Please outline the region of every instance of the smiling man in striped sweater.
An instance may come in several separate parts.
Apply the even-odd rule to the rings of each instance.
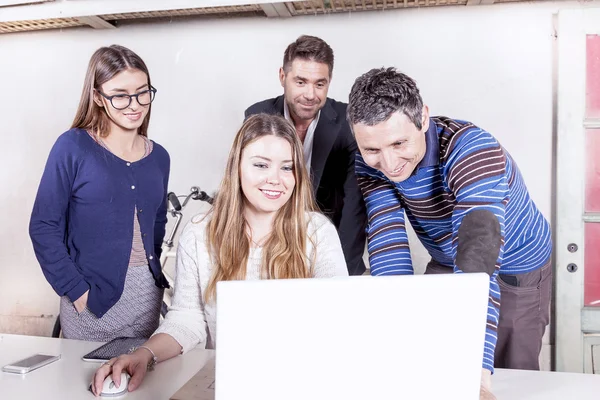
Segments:
[[[549,225],[530,197],[522,177],[513,159],[491,134],[469,122],[442,117],[430,117],[414,80],[392,68],[372,70],[359,77],[352,87],[347,114],[358,144],[356,173],[368,210],[368,251],[372,275],[412,274],[413,270],[405,224],[405,213],[420,240],[431,256],[426,273],[486,272],[491,276],[485,348],[483,352],[482,385],[482,398],[490,398],[491,374],[495,368],[539,369],[538,359],[544,332],[549,319],[552,273],[550,262],[552,246]]]

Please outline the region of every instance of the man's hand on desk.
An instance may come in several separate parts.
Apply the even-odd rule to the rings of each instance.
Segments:
[[[480,400],[497,400],[491,391],[491,371],[487,369],[483,368],[481,377],[480,396]]]
[[[480,400],[497,400],[495,396],[489,391],[482,386],[481,385],[480,392]]]
[[[121,371],[126,371],[131,376],[128,387],[129,393],[139,387],[145,376],[147,371],[148,365],[152,358],[151,354],[143,349],[139,349],[131,354],[126,354],[110,360],[102,365],[96,372],[93,378],[92,385],[92,391],[95,396],[99,396],[103,386],[105,378],[112,374],[113,381],[120,386]]]

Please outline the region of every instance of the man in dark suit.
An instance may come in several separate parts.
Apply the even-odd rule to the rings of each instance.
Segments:
[[[357,146],[346,119],[346,103],[341,103],[327,97],[333,69],[334,58],[332,48],[321,39],[313,36],[301,36],[285,50],[283,64],[279,72],[280,81],[284,91],[284,95],[254,104],[245,111],[245,117],[260,113],[281,114],[295,126],[298,136],[303,141],[305,162],[310,174],[317,203],[321,211],[332,220],[338,231],[350,275],[359,275],[364,273],[366,268],[362,259],[365,245],[366,209],[355,175],[354,169]]]

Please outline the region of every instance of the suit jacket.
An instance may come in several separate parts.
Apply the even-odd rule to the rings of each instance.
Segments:
[[[364,251],[366,236],[365,230],[367,221],[365,204],[355,176],[355,156],[357,149],[357,145],[346,119],[346,110],[347,104],[328,98],[323,108],[314,134],[311,164],[311,181],[317,203],[322,213],[329,217],[337,229],[350,276],[363,274],[366,268],[362,258]],[[258,113],[263,113],[284,115],[284,100],[283,95],[251,105],[245,112],[245,118]]]

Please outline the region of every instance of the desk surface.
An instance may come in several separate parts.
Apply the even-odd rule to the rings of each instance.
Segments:
[[[87,390],[99,363],[81,361],[81,357],[85,354],[101,345],[102,343],[40,337],[0,334],[0,367],[38,353],[61,355],[60,360],[24,375],[0,372],[0,399],[44,400],[63,400],[94,399],[93,394]],[[130,400],[168,399],[193,376],[198,372],[211,355],[211,351],[200,349],[194,349],[182,357],[177,357],[158,364],[153,372],[149,372],[140,388],[119,398]]]
[[[93,375],[99,364],[82,361],[80,357],[102,344],[101,343],[5,334],[0,334],[0,367],[37,353],[61,354],[61,360],[24,375],[12,374],[0,372],[0,397],[8,399],[50,399],[94,399],[93,395],[87,389]],[[590,400],[597,400],[600,392],[600,375],[594,375],[498,369],[493,378],[493,391],[498,400],[561,400],[565,399]],[[146,399],[168,399],[193,377],[213,355],[212,351],[197,348],[184,355],[158,364],[154,371],[150,372],[139,389],[122,397],[127,400]]]
[[[568,399],[587,400],[596,400],[600,398],[600,375],[537,371],[509,370],[497,369],[492,381],[492,389],[498,400],[564,400]]]

